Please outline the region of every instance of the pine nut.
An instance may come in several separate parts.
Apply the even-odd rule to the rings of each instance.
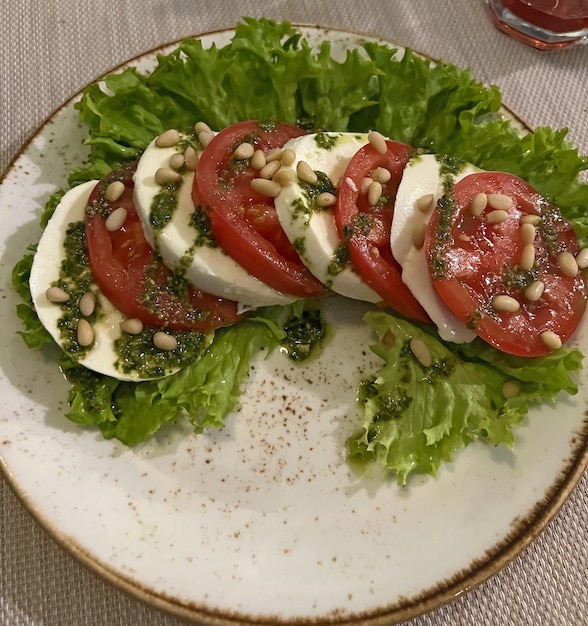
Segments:
[[[432,363],[432,357],[429,349],[425,342],[421,339],[416,337],[410,340],[409,344],[412,352],[414,356],[421,365],[426,368],[430,367]]]
[[[521,227],[521,232],[522,240],[524,245],[532,244],[534,242],[536,234],[535,225],[528,223],[524,223]]]
[[[268,180],[261,178],[256,178],[251,180],[251,187],[257,192],[264,196],[269,197],[275,197],[281,192],[282,186],[281,184],[273,180]]]
[[[376,258],[380,257],[380,253],[379,249],[375,246],[374,246],[370,248],[370,254],[375,258]]]
[[[176,338],[172,335],[162,331],[157,331],[153,336],[153,344],[161,350],[167,351],[171,351],[176,349],[178,345]]]
[[[511,197],[505,194],[499,194],[488,194],[487,196],[488,204],[494,209],[507,211],[513,207],[513,201]]]
[[[291,149],[287,148],[282,151],[281,158],[281,163],[285,166],[289,166],[293,164],[296,160],[296,153]]]
[[[575,258],[577,264],[580,269],[585,269],[588,265],[588,248],[583,248],[585,249],[580,250],[576,256]]]
[[[535,247],[533,243],[524,246],[522,250],[520,262],[520,268],[523,270],[530,270],[533,268],[535,261]]]
[[[495,296],[492,300],[492,306],[494,310],[502,312],[508,312],[512,313],[518,311],[520,307],[520,303],[514,298],[504,294]]]
[[[526,299],[532,302],[535,302],[539,300],[543,294],[545,287],[544,283],[542,281],[536,280],[529,285],[525,291],[525,295]]]
[[[233,156],[240,160],[248,159],[252,158],[255,152],[255,148],[251,143],[247,142],[242,142],[233,152]]]
[[[157,137],[154,144],[158,147],[163,148],[171,147],[177,144],[180,140],[180,136],[179,132],[175,129],[169,129]]]
[[[109,202],[115,202],[119,200],[123,194],[125,190],[125,184],[121,181],[114,181],[108,185],[105,192],[105,199]]]
[[[161,167],[156,170],[154,177],[157,184],[161,186],[165,185],[169,183],[181,181],[181,175],[169,167]]]
[[[519,382],[515,380],[511,380],[504,383],[502,387],[502,394],[505,399],[509,399],[514,398],[519,396],[521,387]]]
[[[364,195],[368,193],[369,186],[374,182],[370,177],[366,177],[362,179],[360,193],[362,195]]]
[[[316,203],[318,207],[325,208],[333,206],[336,204],[336,196],[333,194],[328,192],[324,192],[319,194],[316,198]]]
[[[470,242],[471,241],[471,237],[464,233],[459,233],[457,237],[460,241],[466,242]]]
[[[535,226],[537,226],[542,220],[541,216],[540,216],[536,214],[527,214],[521,218],[521,223],[524,224],[531,224]]]
[[[368,140],[371,145],[379,154],[385,154],[387,151],[387,145],[385,137],[380,133],[376,131],[372,131],[368,133]]]
[[[80,298],[79,305],[79,309],[82,315],[86,317],[90,316],[94,313],[96,305],[96,298],[93,292],[87,292]]]
[[[143,323],[140,319],[136,318],[129,318],[125,320],[120,324],[121,331],[127,334],[134,335],[141,333],[144,327]]]
[[[488,198],[487,194],[483,193],[477,193],[474,197],[470,206],[470,211],[472,215],[476,217],[480,217],[484,212],[488,204]]]
[[[367,191],[368,197],[368,201],[371,206],[376,206],[382,195],[383,189],[382,184],[374,180],[369,186]]]
[[[274,160],[269,162],[260,170],[259,175],[260,178],[269,179],[273,177],[275,173],[279,170],[281,166],[281,162],[278,160]]]
[[[64,290],[56,286],[51,286],[46,290],[45,294],[48,301],[52,303],[60,304],[69,301],[70,295]]]
[[[267,162],[265,154],[262,149],[256,149],[251,159],[250,165],[253,169],[260,170],[265,166]]]
[[[110,213],[105,222],[105,228],[110,232],[114,232],[120,229],[124,224],[127,218],[127,210],[123,207],[119,207]]]
[[[79,345],[83,347],[88,347],[93,343],[94,339],[94,332],[92,327],[88,320],[82,318],[79,320],[77,330],[77,340]]]
[[[273,177],[273,181],[277,183],[281,186],[284,187],[288,185],[292,182],[293,176],[292,171],[287,168],[282,168],[275,173]]]
[[[273,148],[268,151],[265,156],[267,164],[268,163],[269,163],[276,160],[280,160],[282,157],[283,149],[281,148]]]
[[[188,146],[184,153],[184,163],[186,168],[191,171],[195,171],[197,168],[199,158],[197,152],[192,146]]]
[[[435,205],[435,197],[433,193],[427,194],[418,198],[416,202],[416,206],[418,210],[424,213],[428,213]]]
[[[500,209],[492,210],[486,214],[486,220],[488,224],[498,224],[503,222],[508,219],[508,215],[507,211]]]
[[[420,221],[412,228],[412,242],[414,246],[418,249],[422,249],[424,245],[425,237],[427,229],[427,221]]]
[[[182,169],[185,164],[185,159],[184,154],[180,153],[174,153],[170,158],[168,163],[170,168],[176,171]]]
[[[196,123],[194,129],[197,134],[199,134],[202,132],[212,134],[212,130],[209,126],[209,125],[204,122],[201,121]]]
[[[392,176],[390,171],[383,167],[379,167],[374,169],[371,173],[371,178],[375,181],[379,182],[383,184],[388,183],[391,179]]]
[[[316,174],[308,164],[307,162],[303,161],[299,161],[297,165],[296,170],[298,176],[301,181],[312,184],[316,183],[319,180]]]
[[[579,270],[578,265],[574,256],[569,252],[565,251],[560,253],[557,257],[558,265],[562,273],[566,276],[572,277],[577,275]]]
[[[213,133],[209,131],[202,131],[197,133],[198,140],[202,147],[206,147],[212,140],[214,137]]]
[[[349,187],[353,193],[358,193],[359,190],[351,177],[347,177],[345,178],[345,182]]]
[[[542,343],[550,350],[555,351],[562,347],[562,341],[559,335],[554,332],[550,331],[543,331],[540,336]]]

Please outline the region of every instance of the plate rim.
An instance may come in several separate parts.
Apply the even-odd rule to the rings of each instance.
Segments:
[[[42,530],[69,555],[95,575],[136,600],[180,618],[218,626],[281,624],[288,625],[299,624],[328,625],[381,626],[400,623],[420,616],[440,608],[483,584],[503,569],[533,543],[564,505],[588,468],[588,412],[584,413],[583,428],[577,433],[575,445],[571,445],[566,461],[562,464],[551,485],[525,516],[488,551],[488,556],[473,562],[449,578],[403,602],[341,617],[282,618],[275,616],[235,614],[219,609],[209,609],[192,602],[185,602],[142,586],[138,582],[93,556],[57,528],[28,496],[11,471],[4,458],[0,454],[0,479],[4,480],[23,507]],[[186,40],[225,35],[235,32],[235,27],[225,27],[185,36],[153,46],[113,66],[88,82],[51,111],[29,134],[0,175],[0,186],[12,171],[16,163],[27,151],[36,138],[53,119],[79,99],[87,86],[146,57],[158,54]],[[440,60],[404,44],[393,42],[381,36],[341,27],[299,22],[290,22],[293,28],[336,33],[383,42],[388,45],[408,49],[434,62]],[[505,104],[502,108],[527,130],[531,130],[531,126]]]

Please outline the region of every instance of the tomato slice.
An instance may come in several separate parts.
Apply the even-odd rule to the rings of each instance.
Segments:
[[[219,132],[205,148],[200,158],[194,182],[193,197],[195,205],[205,205],[209,213],[212,231],[219,246],[252,275],[276,290],[300,298],[321,296],[324,292],[324,287],[306,268],[280,226],[272,199],[262,195],[252,188],[251,181],[259,175],[259,171],[254,170],[246,159],[236,159],[233,154],[234,149],[244,141],[267,153],[270,149],[281,148],[289,139],[306,134],[301,128],[283,123],[266,125],[256,121],[245,121],[233,125]]]
[[[341,240],[348,243],[351,261],[365,282],[382,297],[383,303],[410,319],[430,323],[430,319],[403,281],[401,275],[401,267],[392,255],[390,248],[390,233],[396,195],[403,171],[414,150],[407,144],[386,140],[387,152],[381,155],[371,144],[367,144],[357,151],[348,164],[342,179],[343,183],[340,187],[335,208],[335,219]],[[374,207],[370,205],[368,193],[362,192],[363,181],[377,168],[384,168],[391,173],[390,181],[382,184],[383,194]]]
[[[207,331],[222,326],[231,325],[243,316],[237,314],[237,303],[190,288],[181,296],[172,288],[173,274],[156,256],[144,236],[140,220],[133,201],[133,177],[136,167],[134,163],[108,175],[98,183],[90,196],[85,221],[85,229],[91,269],[97,285],[109,301],[127,316],[140,319],[147,327],[165,327],[175,330]],[[121,229],[111,231],[106,228],[106,220],[117,208],[123,208],[128,213]],[[108,185],[115,181],[122,181],[125,190],[117,201],[107,201],[105,195]]]
[[[425,249],[434,286],[441,298],[454,314],[487,342],[505,352],[521,356],[541,356],[557,348],[557,336],[564,343],[577,327],[586,307],[587,293],[586,279],[583,270],[574,272],[574,260],[568,273],[560,255],[564,253],[577,254],[579,245],[572,228],[555,207],[542,197],[526,182],[513,175],[499,172],[482,172],[469,175],[454,185],[450,193],[442,198],[429,224],[425,242]],[[498,203],[492,199],[480,215],[471,205],[477,194],[500,194],[512,199],[512,206],[501,216],[495,213]],[[507,309],[512,305],[513,311],[505,310],[503,297],[500,307],[495,296],[508,296]],[[523,223],[537,221],[534,233],[532,229],[525,234]],[[557,335],[555,343],[545,340],[544,332]],[[505,220],[493,224],[497,218]]]

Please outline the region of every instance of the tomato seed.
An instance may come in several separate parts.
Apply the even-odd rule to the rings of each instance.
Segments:
[[[435,197],[433,193],[419,197],[416,201],[416,206],[418,210],[424,213],[428,213],[435,205]]]
[[[530,270],[533,268],[535,261],[535,247],[533,243],[531,243],[524,246],[521,254],[520,267],[523,270]]]
[[[268,180],[261,178],[255,178],[251,180],[251,187],[256,191],[262,195],[268,197],[276,197],[280,192],[282,188],[281,184],[273,180]]]
[[[488,224],[498,224],[503,222],[508,219],[508,215],[507,211],[500,209],[492,210],[486,214],[486,220]]]
[[[575,258],[570,252],[565,251],[560,253],[557,257],[558,265],[562,273],[566,276],[573,277],[578,274],[579,268]]]
[[[80,346],[86,347],[90,346],[93,342],[95,337],[93,328],[89,322],[85,319],[80,319],[78,323],[77,332],[77,340]]]
[[[237,159],[242,160],[247,159],[251,159],[255,152],[255,148],[251,143],[247,142],[242,142],[233,152],[233,156]]]
[[[425,342],[421,339],[416,337],[410,340],[409,344],[412,352],[414,356],[421,365],[426,368],[430,367],[432,363],[432,357],[429,349]]]
[[[83,316],[88,317],[94,313],[96,305],[96,298],[93,292],[87,292],[80,298],[79,305],[79,309]]]
[[[550,331],[545,331],[540,334],[541,341],[549,350],[555,351],[562,347],[562,341],[559,335],[554,332]]]
[[[420,221],[412,228],[412,242],[414,246],[418,249],[422,249],[424,245],[425,238],[427,229],[427,221]]]
[[[291,149],[287,148],[282,151],[281,158],[282,165],[286,166],[290,166],[295,162],[296,158],[296,153]]]
[[[119,207],[110,213],[105,222],[105,227],[107,231],[112,232],[118,231],[124,224],[127,218],[127,210],[123,207]]]
[[[371,173],[371,178],[375,181],[385,184],[389,182],[392,176],[390,171],[383,167],[379,167],[374,169]]]
[[[518,311],[520,307],[520,303],[514,298],[504,294],[495,296],[492,300],[492,307],[497,311],[506,312],[510,312],[512,313]]]
[[[261,170],[265,166],[267,162],[264,152],[260,149],[255,150],[250,163],[251,167],[256,170]]]
[[[185,158],[183,154],[179,153],[174,153],[170,158],[168,163],[171,169],[175,170],[179,170],[183,168],[185,164]]]
[[[163,148],[171,147],[177,144],[180,140],[180,136],[179,132],[175,129],[169,129],[157,137],[154,144],[158,147]]]
[[[105,199],[109,202],[115,202],[119,200],[123,194],[125,190],[125,184],[121,181],[114,181],[107,186],[105,193]]]
[[[199,157],[197,152],[192,146],[188,146],[184,153],[184,163],[186,168],[191,171],[195,171],[197,168]]]
[[[325,208],[333,206],[336,204],[336,196],[333,194],[328,192],[324,192],[319,194],[316,198],[316,203],[318,207]]]
[[[143,323],[140,319],[136,318],[129,318],[125,320],[120,324],[121,330],[127,334],[134,335],[141,333],[144,327]]]
[[[345,182],[353,192],[353,193],[357,193],[359,191],[355,183],[351,177],[346,177],[345,180]]]
[[[488,196],[484,193],[477,193],[474,197],[470,206],[470,210],[471,214],[475,217],[480,217],[486,209],[488,202]]]
[[[530,223],[524,223],[521,227],[521,234],[524,245],[532,244],[534,242],[536,234],[535,226]]]
[[[385,137],[380,133],[376,131],[371,131],[368,135],[368,141],[376,151],[380,154],[385,154],[387,151],[387,145]]]
[[[46,290],[45,294],[48,301],[52,303],[60,304],[69,301],[70,295],[64,290],[56,286],[51,286]]]
[[[312,184],[317,183],[318,179],[317,175],[308,164],[307,162],[303,161],[299,161],[296,168],[297,174],[300,180],[304,182]]]
[[[513,207],[513,201],[511,197],[505,194],[499,194],[488,194],[487,196],[488,204],[494,209],[500,210],[507,211]]]
[[[170,351],[175,350],[178,346],[177,340],[174,336],[162,331],[157,331],[153,336],[153,343],[158,349],[166,351]]]
[[[368,197],[368,201],[371,206],[376,206],[380,199],[382,195],[383,191],[382,184],[379,182],[374,180],[369,186],[367,191]]]
[[[585,269],[588,265],[588,248],[585,248],[579,251],[575,258],[577,264],[580,269]]]
[[[157,184],[162,186],[172,182],[181,182],[181,175],[169,167],[162,167],[157,169],[154,175],[155,181]]]
[[[515,380],[511,380],[504,383],[502,387],[502,394],[505,399],[509,399],[517,397],[520,395],[520,383]]]
[[[536,280],[531,283],[524,292],[526,299],[532,302],[535,302],[539,300],[543,294],[545,286],[542,281]]]

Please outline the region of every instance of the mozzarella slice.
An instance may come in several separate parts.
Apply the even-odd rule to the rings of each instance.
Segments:
[[[191,195],[195,171],[181,170],[181,181],[169,222],[162,229],[155,231],[151,223],[152,212],[156,197],[162,190],[162,186],[155,181],[155,174],[159,168],[169,168],[170,158],[182,152],[181,143],[170,147],[157,147],[154,139],[140,158],[134,178],[134,202],[142,224],[145,236],[153,248],[158,250],[165,264],[172,269],[180,266],[186,279],[197,289],[238,302],[244,307],[255,307],[294,302],[294,297],[278,292],[251,275],[218,247],[208,245],[191,220],[195,210]]]
[[[340,271],[333,269],[337,266],[336,259],[340,241],[332,210],[327,208],[317,209],[308,195],[296,172],[299,161],[305,161],[313,171],[318,171],[327,175],[336,188],[339,185],[348,163],[357,150],[368,142],[367,134],[330,132],[305,135],[288,141],[283,148],[291,148],[296,153],[296,159],[291,165],[282,167],[290,172],[293,182],[284,187],[275,199],[275,207],[282,227],[289,239],[296,248],[302,260],[311,273],[334,292],[350,298],[376,303],[381,301],[381,297],[366,284],[355,270],[348,264]]]
[[[63,196],[41,237],[32,265],[30,277],[30,289],[33,302],[39,319],[57,343],[67,352],[66,341],[60,332],[59,323],[64,313],[60,305],[49,301],[46,294],[48,288],[59,279],[62,261],[65,257],[64,244],[66,231],[70,224],[84,220],[85,212],[89,197],[98,181],[89,181],[70,190]],[[116,366],[118,355],[114,346],[116,339],[121,336],[120,324],[126,317],[95,287],[93,291],[97,300],[96,308],[99,314],[92,326],[94,333],[94,342],[84,355],[76,360],[89,369],[122,380],[146,380],[135,372],[122,373]]]
[[[405,168],[396,198],[390,241],[393,255],[402,267],[402,279],[436,325],[440,336],[444,340],[459,343],[472,341],[476,336],[469,328],[452,313],[439,296],[434,288],[428,268],[425,251],[422,246],[415,246],[413,234],[429,221],[437,201],[445,192],[446,176],[453,185],[466,176],[481,170],[467,164],[456,175],[442,174],[443,166],[440,158],[435,155],[428,154],[412,158]],[[424,199],[429,195],[433,196],[427,209],[419,208],[419,200]]]

